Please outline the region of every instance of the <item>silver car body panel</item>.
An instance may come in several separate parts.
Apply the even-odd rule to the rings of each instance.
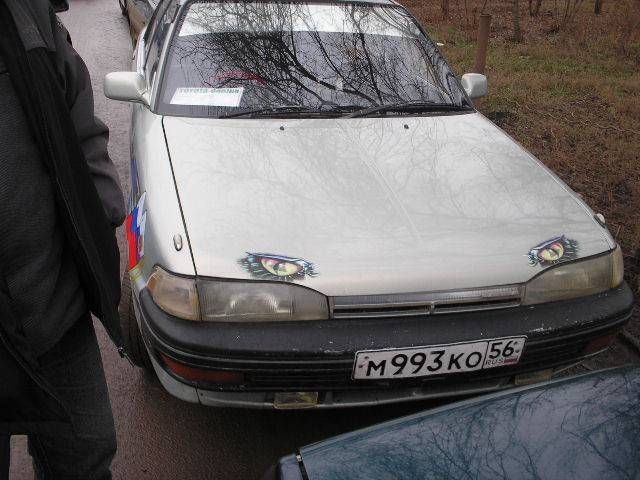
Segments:
[[[264,252],[306,259],[316,265],[318,274],[299,281],[329,296],[425,292],[524,283],[540,272],[542,267],[529,265],[527,254],[536,244],[563,234],[578,243],[580,258],[598,254],[614,248],[613,238],[593,219],[593,213],[569,188],[512,139],[479,113],[456,115],[351,119],[200,119],[169,117],[163,119],[171,161],[198,275],[225,278],[253,278],[238,262],[248,252]]]
[[[527,254],[537,244],[561,235],[578,242],[580,258],[601,253],[616,246],[611,234],[593,219],[593,212],[564,183],[507,135],[480,114],[350,119],[195,119],[159,116],[154,112],[168,44],[164,42],[158,76],[151,87],[151,107],[133,106],[131,208],[145,195],[144,257],[132,272],[136,318],[142,330],[143,319],[137,299],[156,263],[175,273],[237,279],[253,277],[237,263],[249,251],[305,258],[316,265],[318,275],[298,282],[333,297],[417,293],[522,284],[540,272],[543,267],[529,265]],[[464,390],[430,386],[379,391],[328,392],[316,409],[377,404],[497,390],[511,385],[507,378],[470,383]],[[272,394],[261,392],[218,392],[191,387],[169,375],[150,351],[152,364],[164,388],[179,399],[209,405],[273,408]],[[144,32],[134,56],[134,69],[144,74]],[[172,240],[176,234],[183,238],[183,248],[177,251]],[[351,300],[332,298],[333,305]]]
[[[171,163],[164,140],[162,125],[162,117],[155,115],[143,106],[137,105],[133,108],[132,137],[132,154],[133,158],[132,175],[133,190],[131,204],[135,205],[144,193],[145,198],[143,208],[146,217],[144,237],[144,256],[137,268],[132,271],[132,284],[137,291],[144,287],[154,265],[159,264],[170,270],[191,275],[196,274],[188,245],[179,251],[173,245],[174,235],[181,235],[186,241],[187,237],[183,221],[172,172]]]

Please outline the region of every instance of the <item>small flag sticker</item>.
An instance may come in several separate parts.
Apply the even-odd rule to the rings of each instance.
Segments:
[[[141,195],[137,204],[132,211],[126,218],[126,228],[128,245],[129,259],[128,265],[130,270],[137,266],[144,255],[144,235],[146,220],[146,212],[144,209],[146,196],[146,192]]]

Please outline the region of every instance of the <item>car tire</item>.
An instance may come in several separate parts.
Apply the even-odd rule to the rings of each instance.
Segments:
[[[139,329],[134,310],[132,292],[129,272],[125,271],[122,281],[121,293],[121,297],[118,309],[125,350],[130,361],[136,366],[142,368],[149,373],[154,372],[150,358]]]

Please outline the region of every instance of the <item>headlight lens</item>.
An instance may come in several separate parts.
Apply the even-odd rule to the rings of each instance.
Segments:
[[[571,299],[600,293],[616,287],[622,283],[624,270],[622,253],[620,247],[616,247],[611,253],[593,258],[584,260],[561,264],[546,271],[526,284],[523,301],[523,305],[530,305]]]
[[[185,278],[172,275],[157,266],[148,282],[148,287],[156,304],[166,312],[184,319],[195,320],[227,322],[264,322],[318,320],[328,319],[329,314],[327,297],[317,292],[297,285],[285,283],[256,282]]]
[[[200,296],[203,320],[210,321],[242,322],[251,321],[257,322],[274,321],[319,320],[328,319],[328,303],[325,296],[307,288],[285,283],[270,283],[254,282],[198,280],[198,289]]]
[[[200,320],[200,311],[198,298],[195,281],[190,278],[173,275],[156,266],[149,279],[147,286],[155,303],[163,310],[168,313],[177,317],[190,320]]]

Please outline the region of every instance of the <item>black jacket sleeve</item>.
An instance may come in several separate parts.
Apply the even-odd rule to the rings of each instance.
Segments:
[[[84,62],[72,46],[68,38],[68,33],[60,23],[56,22],[55,40],[56,46],[56,53],[59,57],[65,89],[66,98],[82,149],[95,185],[108,218],[114,227],[122,224],[126,214],[123,194],[117,171],[109,155],[107,147],[109,135],[108,127],[94,115],[94,101],[90,75]]]

